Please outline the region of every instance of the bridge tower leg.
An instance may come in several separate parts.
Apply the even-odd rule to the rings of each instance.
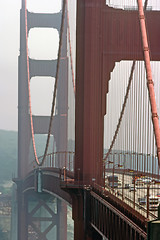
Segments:
[[[28,240],[28,230],[26,226],[27,226],[27,207],[26,198],[24,198],[24,195],[22,191],[22,182],[21,180],[17,180],[16,182],[17,186],[17,203],[18,209],[17,207],[18,215],[18,222],[17,220],[18,226],[18,234],[17,232],[18,240],[24,239],[22,240]]]
[[[99,25],[95,24],[101,17],[102,1],[88,0],[77,0],[77,42],[76,75],[76,104],[75,123],[76,121],[75,132],[75,178],[78,179],[78,169],[80,180],[89,183],[94,179],[98,185],[103,186],[103,139],[104,117],[105,112],[102,106],[102,95],[103,89],[101,78],[101,67],[102,63],[101,54],[101,42]],[[97,51],[94,51],[96,47]]]
[[[41,18],[41,14],[31,13],[27,11],[27,21],[28,29],[26,29],[25,18],[25,0],[22,0],[22,7],[20,11],[20,54],[19,58],[18,79],[18,179],[14,181],[17,183],[18,215],[18,240],[27,240],[27,234],[26,230],[27,222],[27,218],[25,201],[23,191],[21,185],[23,180],[30,170],[33,170],[29,166],[31,160],[29,155],[30,153],[31,136],[30,123],[30,118],[28,110],[29,103],[28,96],[28,87],[27,58],[27,54],[26,47],[28,39],[26,39],[26,31],[28,32],[33,27],[49,27],[56,28],[59,32],[61,21],[61,13],[53,14],[42,14],[43,16]],[[68,85],[67,72],[68,63],[66,45],[66,33],[63,42],[62,55],[63,53],[63,60],[61,60],[61,68],[63,72],[60,74],[57,92],[57,107],[58,113],[54,122],[52,128],[51,134],[53,134],[56,141],[57,151],[67,151],[67,115],[68,105],[67,101]],[[29,58],[30,74],[30,79],[35,76],[49,76],[56,77],[56,60],[35,60]],[[49,120],[50,116],[33,116],[34,134],[47,134],[48,130]],[[61,217],[59,217],[59,221],[63,220],[63,225],[65,221],[64,232],[63,230],[64,235],[63,238],[59,228],[59,235],[61,235],[61,239],[66,239],[67,216],[61,214]],[[64,213],[65,215],[67,212],[67,206],[63,205]],[[65,27],[64,31],[68,32],[67,31],[67,26],[65,22]],[[61,129],[61,135],[58,134],[59,129]]]
[[[72,217],[74,221],[74,239],[80,240],[81,239],[85,239],[84,224],[83,212],[82,210],[84,206],[83,201],[83,193],[79,191],[80,192],[76,194],[78,195],[73,195],[72,198]]]
[[[68,67],[67,46],[67,14],[65,14],[64,28],[63,31],[62,48],[61,52],[60,69],[58,82],[57,91],[57,125],[54,134],[56,145],[56,151],[59,152],[67,152],[68,148]],[[59,200],[58,201],[58,215],[57,236],[57,240],[61,240],[62,239],[67,240],[67,205],[66,203]],[[66,155],[65,153],[58,155],[58,162],[56,163],[56,167],[61,168],[65,167],[65,159]],[[61,158],[61,163],[60,161]]]
[[[61,200],[58,199],[57,208],[58,219],[57,220],[57,240],[61,240],[62,239],[67,240],[67,207],[66,203]]]
[[[18,60],[18,178],[24,178],[26,174],[26,172],[28,168],[29,155],[30,135],[30,123],[28,111],[28,98],[27,75],[28,77],[27,70],[27,66],[26,39],[26,35],[25,28],[26,30],[25,21],[25,11],[24,0],[22,3],[22,7],[20,11],[20,54]]]
[[[75,192],[76,194],[71,193],[72,199],[72,217],[74,221],[74,239],[79,240],[83,239],[86,240],[102,240],[102,236],[98,233],[92,229],[91,230],[90,221],[91,210],[90,207],[90,198],[89,191],[91,191],[86,189],[86,190],[79,189]]]
[[[16,228],[17,230],[17,215],[18,209],[17,211],[18,206],[17,201],[17,187],[15,183],[14,183],[12,187],[12,198],[11,213],[11,239],[9,240],[17,240],[18,238]]]
[[[94,181],[101,186],[103,186],[103,134],[104,112],[102,108],[102,95],[103,89],[101,81],[101,74],[100,67],[102,64],[102,58],[100,49],[102,45],[100,33],[100,26],[96,24],[97,19],[101,18],[100,11],[102,7],[102,1],[88,0],[77,0],[77,22],[76,63],[76,92],[75,125],[75,179],[82,182],[82,184],[90,184]],[[77,192],[77,196],[73,196],[73,215],[75,231],[74,239],[78,240],[83,239],[91,240],[96,239],[102,239],[92,234],[86,226],[86,218],[89,214],[87,209],[84,211],[85,201],[82,191],[79,195]]]
[[[67,45],[67,14],[65,14],[65,17],[63,31],[63,35],[62,44],[61,55],[59,75],[57,89],[57,102],[56,106],[57,112],[57,125],[55,130],[54,128],[54,133],[56,144],[56,151],[59,152],[67,152],[68,148],[68,66]],[[58,160],[57,167],[61,168],[64,167],[65,161],[65,153],[63,161],[59,162],[59,158]],[[60,157],[62,161],[62,156],[60,156]]]

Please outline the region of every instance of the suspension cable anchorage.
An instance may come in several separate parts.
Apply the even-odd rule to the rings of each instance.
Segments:
[[[145,19],[145,17],[142,13],[140,16],[139,14],[139,19]]]
[[[145,51],[149,51],[149,47],[147,46],[148,47],[144,47],[143,50]]]
[[[154,87],[154,83],[152,79],[148,79],[147,83],[148,87],[151,83]]]
[[[157,113],[152,113],[152,119],[157,118],[159,119],[159,117]]]

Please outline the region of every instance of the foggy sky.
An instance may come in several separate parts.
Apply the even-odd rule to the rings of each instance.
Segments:
[[[19,49],[20,29],[20,16],[21,0],[0,0],[0,28],[1,30],[0,45],[0,108],[1,112],[0,116],[0,129],[13,130],[17,130],[18,128],[18,62]],[[50,110],[52,94],[53,84],[53,79],[48,79],[49,84],[45,86],[45,81],[43,78],[41,84],[42,87],[37,90],[36,87],[36,78],[31,84],[33,90],[32,97],[33,108],[33,114],[37,114],[50,115]],[[28,6],[29,11],[38,12],[58,12],[61,8],[61,0],[28,0]],[[57,58],[56,57],[58,46],[58,39],[56,31],[51,30],[53,31],[44,35],[47,39],[48,34],[50,34],[49,40],[49,44],[46,45],[52,45],[48,52],[53,52],[53,58]],[[38,109],[37,103],[41,97],[44,91],[50,96],[43,102],[44,108],[41,104],[42,109]],[[30,54],[33,58],[35,54],[34,52],[34,48],[37,44],[36,40],[29,41]],[[156,4],[160,0],[149,0],[147,5]],[[117,4],[118,0],[106,0],[112,3]],[[136,0],[127,0],[124,2],[131,2],[136,4]],[[36,30],[34,34],[30,32],[30,36],[33,35],[40,34],[40,31],[36,33]],[[42,42],[38,41],[38,45],[41,46]],[[37,107],[37,113],[34,111]]]
[[[18,128],[18,67],[19,44],[20,34],[20,16],[21,0],[0,0],[0,27],[1,31],[0,44],[0,101],[0,129],[11,130],[17,130]],[[58,12],[61,7],[61,0],[28,0],[27,8],[31,11],[36,12]]]

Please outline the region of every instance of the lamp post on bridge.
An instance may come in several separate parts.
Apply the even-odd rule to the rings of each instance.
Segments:
[[[124,200],[124,181],[125,169],[126,171],[125,167],[126,157],[125,159],[126,155],[127,154],[123,154],[124,157],[123,162],[123,169],[122,182],[122,200]]]
[[[114,191],[114,181],[115,183],[114,178],[115,168],[118,167],[119,168],[124,166],[118,163],[116,164],[113,163],[115,162],[109,161],[108,160],[108,164],[113,164],[113,170],[112,174],[113,172],[112,177],[112,183],[113,193]]]
[[[111,155],[112,157],[113,155],[111,152],[108,157],[109,158],[105,159],[103,159],[103,169],[104,175],[103,173],[104,182],[104,186],[105,188],[106,176],[106,163],[108,166],[109,169],[109,163],[113,163],[114,162],[109,160],[108,159],[110,159]],[[108,160],[109,161],[105,161],[107,160]]]

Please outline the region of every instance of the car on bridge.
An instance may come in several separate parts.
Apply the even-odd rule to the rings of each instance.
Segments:
[[[135,188],[134,185],[130,186],[129,191],[129,192],[136,191],[136,186]]]
[[[130,188],[130,184],[126,183],[125,185],[125,189],[129,189]]]
[[[146,201],[147,203],[146,197],[141,197],[143,198],[138,198],[138,203],[141,205],[146,205]]]
[[[118,176],[116,175],[112,176],[114,175],[111,175],[107,177],[109,187],[114,188],[118,188]]]
[[[144,184],[143,180],[141,178],[137,178],[139,179],[136,179],[135,184],[141,186],[145,185]]]
[[[152,178],[148,177],[147,178],[143,178],[143,183],[146,184],[150,184],[152,182]]]

